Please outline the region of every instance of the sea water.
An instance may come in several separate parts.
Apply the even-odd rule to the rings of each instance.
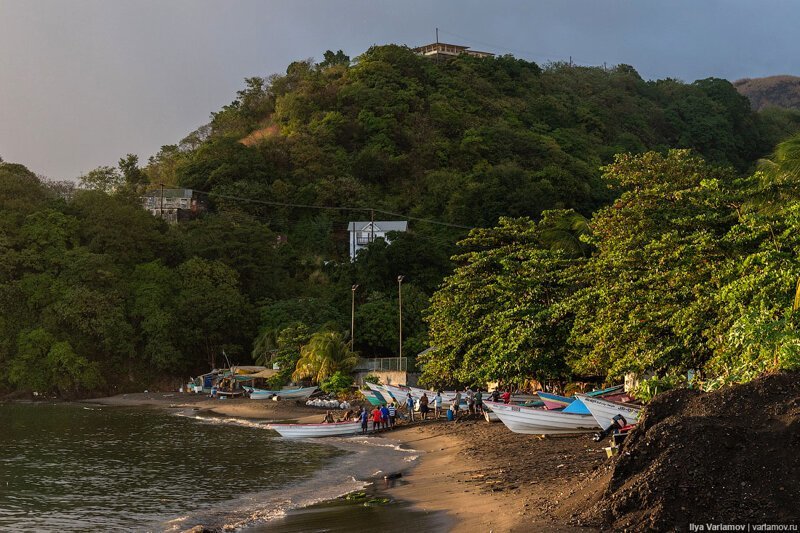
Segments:
[[[350,491],[374,488],[375,481],[412,464],[417,454],[372,437],[326,438],[322,441],[284,439],[265,427],[265,422],[203,415],[196,411],[92,406],[74,404],[15,403],[0,405],[0,530],[31,531],[84,531],[88,530],[179,531],[199,525],[212,529],[228,528],[249,531],[366,531],[380,525],[383,531],[405,531],[410,523],[429,531],[443,527],[443,517],[413,511],[401,501],[379,506],[335,500]]]

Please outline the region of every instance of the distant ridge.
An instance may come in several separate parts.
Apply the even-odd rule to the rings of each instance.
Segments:
[[[733,84],[740,94],[744,95],[749,99],[754,110],[760,110],[772,106],[794,109],[800,109],[800,77],[787,75],[778,75],[760,78],[747,78],[736,81]]]

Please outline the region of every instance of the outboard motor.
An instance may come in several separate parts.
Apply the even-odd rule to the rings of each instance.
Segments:
[[[626,420],[623,415],[617,413],[612,419],[612,423],[609,427],[598,433],[595,433],[593,439],[595,442],[599,442],[606,438],[612,433],[616,433],[623,428],[628,425]]]

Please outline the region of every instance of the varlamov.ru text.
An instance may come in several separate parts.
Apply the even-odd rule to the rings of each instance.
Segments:
[[[705,523],[703,524],[689,524],[689,531],[693,532],[708,531],[747,531],[768,532],[791,531],[798,531],[798,524],[723,524]]]

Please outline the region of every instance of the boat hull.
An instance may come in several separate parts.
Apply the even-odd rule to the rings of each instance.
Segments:
[[[282,399],[306,399],[309,397],[316,391],[317,387],[309,387],[294,389],[272,390],[267,390],[250,387],[245,388],[250,394],[250,398],[254,400],[263,400],[272,398],[273,396],[277,396]]]
[[[527,434],[564,434],[593,432],[597,431],[597,423],[591,415],[569,414],[541,409],[494,402],[486,402],[489,407],[506,426],[513,432]]]
[[[613,417],[619,414],[623,416],[628,424],[636,424],[642,411],[641,407],[625,404],[613,402],[599,398],[579,394],[577,396],[589,410],[591,414],[602,429],[605,429],[613,425]]]
[[[269,424],[267,427],[276,431],[283,437],[292,438],[315,438],[356,434],[362,431],[361,424],[358,420],[354,422],[345,422],[322,424]]]

